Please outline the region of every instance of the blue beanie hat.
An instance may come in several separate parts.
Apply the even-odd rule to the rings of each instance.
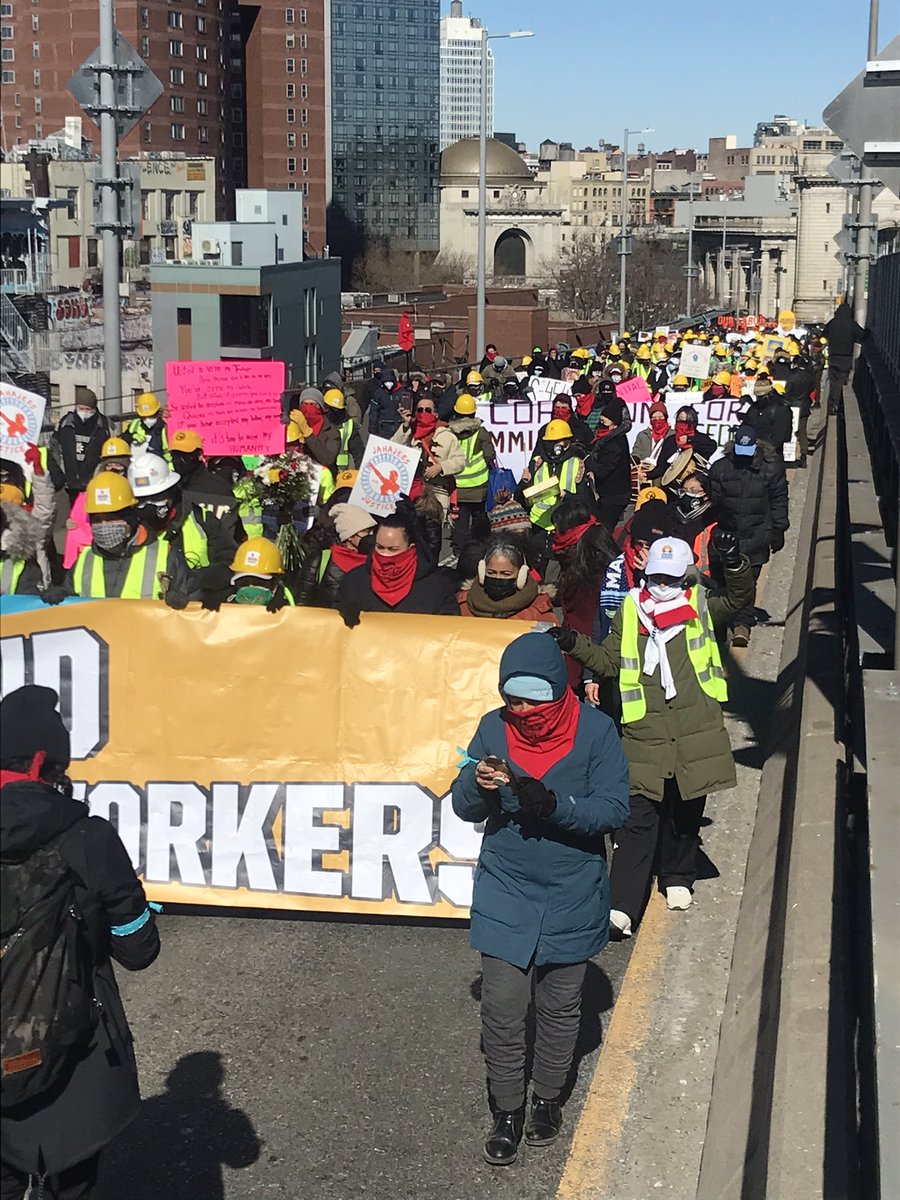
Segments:
[[[519,637],[508,646],[501,657],[499,680],[501,696],[510,695],[539,702],[559,700],[563,696],[568,685],[568,673],[563,655],[554,639],[543,633],[527,633]]]

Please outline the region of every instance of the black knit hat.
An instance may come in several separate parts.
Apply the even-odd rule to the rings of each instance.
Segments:
[[[31,760],[38,752],[43,751],[48,761],[68,768],[70,760],[70,736],[57,709],[59,697],[52,688],[27,684],[6,695],[0,702],[0,737],[2,741],[2,760],[6,762],[22,759]]]
[[[666,503],[661,500],[647,500],[635,513],[630,523],[629,532],[631,539],[635,541],[645,541],[651,544],[657,537],[672,536],[674,528],[673,517]]]

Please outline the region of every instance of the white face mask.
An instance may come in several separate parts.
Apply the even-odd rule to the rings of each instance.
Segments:
[[[155,426],[158,421],[158,417],[149,417],[144,419],[145,426],[151,428]]]
[[[95,409],[89,408],[76,408],[75,411],[77,416],[82,420],[90,419],[94,414]]]
[[[654,583],[650,583],[647,590],[652,598],[657,601],[662,602],[670,601],[675,599],[682,594],[684,588],[680,586],[667,585]]]

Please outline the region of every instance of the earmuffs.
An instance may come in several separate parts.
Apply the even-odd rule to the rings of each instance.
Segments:
[[[517,590],[522,590],[527,582],[529,571],[528,564],[523,564],[519,570],[516,579],[516,586]],[[478,562],[477,573],[478,582],[483,586],[486,576],[486,560],[483,559]]]

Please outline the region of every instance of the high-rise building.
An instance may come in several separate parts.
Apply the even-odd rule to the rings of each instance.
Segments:
[[[330,207],[328,240],[332,252],[343,257],[345,283],[349,279],[354,261],[375,245],[403,251],[436,253],[439,248],[438,212],[439,138],[439,0],[394,0],[393,4],[370,0],[331,0],[333,193]]]
[[[285,6],[284,0],[259,0],[252,4],[240,4],[241,77],[233,80],[231,102],[233,154],[243,160],[244,171],[235,171],[251,188],[284,189],[303,193],[303,224],[306,256],[321,256],[326,244],[326,209],[330,187],[330,97],[327,90],[327,49],[330,39],[328,24],[329,0],[307,0],[296,6]]]
[[[173,151],[217,157],[217,208],[223,215],[229,205],[235,181],[231,157],[230,116],[227,106],[233,64],[229,40],[234,0],[196,0],[190,5],[180,2],[170,5],[162,0],[122,0],[116,6],[115,25],[165,86],[163,94],[121,143],[121,154]],[[62,131],[67,117],[84,115],[66,87],[79,66],[93,54],[100,42],[97,0],[2,0],[2,89],[0,103],[3,150]],[[99,129],[86,117],[85,133],[99,153]]]
[[[482,23],[477,19],[463,16],[462,0],[451,0],[450,15],[442,17],[440,23],[440,150],[461,139],[479,136],[481,115]],[[494,117],[494,63],[492,51],[487,47],[487,137],[492,136]]]

